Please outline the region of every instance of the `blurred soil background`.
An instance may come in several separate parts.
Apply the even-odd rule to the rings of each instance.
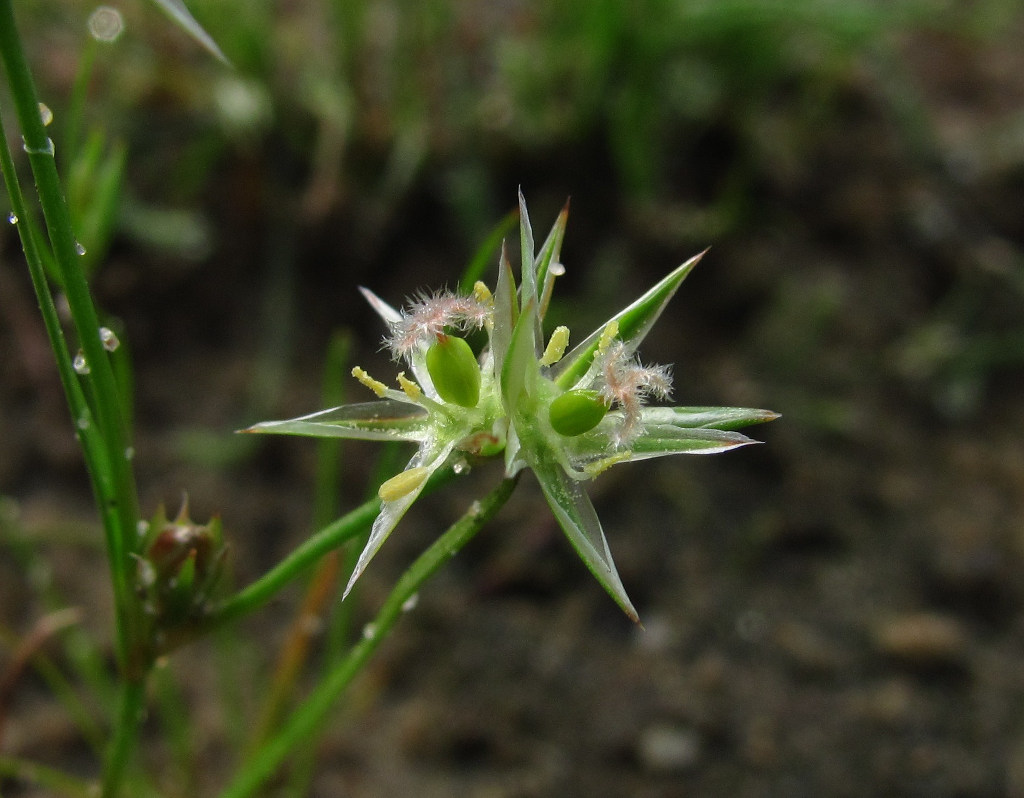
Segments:
[[[646,628],[634,628],[580,564],[528,476],[500,517],[431,583],[335,714],[315,753],[311,795],[525,798],[556,796],[1024,796],[1024,144],[1024,11],[1012,0],[847,0],[569,0],[563,3],[367,0],[199,0],[189,5],[235,66],[227,70],[143,1],[118,4],[126,29],[114,43],[92,42],[86,26],[95,6],[70,0],[17,3],[64,173],[100,304],[134,360],[136,464],[147,514],[188,494],[193,517],[222,516],[237,584],[247,583],[311,533],[316,442],[233,436],[244,425],[317,410],[331,337],[346,335],[354,362],[381,376],[394,371],[378,347],[383,330],[355,289],[364,284],[396,305],[419,289],[450,285],[523,188],[536,231],[546,231],[569,196],[571,212],[552,324],[568,322],[579,336],[692,254],[712,245],[649,339],[644,360],[675,364],[675,404],[769,407],[784,418],[750,433],[767,444],[712,458],[674,458],[612,470],[592,486],[614,556]],[[99,523],[13,229],[0,234],[0,670],[39,620],[57,606],[81,607],[83,628],[109,648],[110,601]],[[214,795],[240,754],[302,592],[298,585],[236,629],[173,655],[161,673],[142,750],[163,796]],[[484,463],[413,510],[374,561],[350,610],[357,633],[415,554],[501,477],[498,465]],[[31,670],[7,698],[3,751],[89,774],[93,756],[64,706]],[[380,447],[346,444],[336,493],[343,511],[362,502]],[[84,110],[70,100],[86,60],[93,68]],[[174,735],[175,707],[186,707],[196,732]],[[5,796],[42,795],[14,779],[0,784]],[[46,648],[60,669],[64,648]]]

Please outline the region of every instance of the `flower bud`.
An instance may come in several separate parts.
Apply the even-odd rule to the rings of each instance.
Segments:
[[[480,368],[469,344],[463,338],[441,334],[426,353],[426,362],[427,370],[437,392],[443,400],[466,408],[475,407],[479,401],[480,387]]]
[[[173,522],[168,520],[162,507],[148,526],[138,559],[137,588],[157,626],[171,626],[193,620],[201,616],[223,573],[225,553],[220,522],[216,517],[206,525],[197,524],[189,518],[186,504]]]
[[[577,389],[567,391],[552,401],[549,407],[549,420],[553,429],[561,435],[569,437],[580,435],[596,427],[608,411],[608,405],[599,392],[592,390]]]

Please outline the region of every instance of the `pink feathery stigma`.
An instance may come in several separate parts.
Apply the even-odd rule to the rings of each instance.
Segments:
[[[421,293],[401,312],[402,318],[392,325],[390,334],[385,340],[386,346],[391,349],[396,359],[411,354],[422,344],[429,344],[444,332],[445,328],[455,328],[460,330],[477,329],[483,327],[491,309],[474,297],[457,295],[450,292],[442,291],[432,294]]]
[[[660,400],[666,400],[671,392],[671,372],[669,367],[663,365],[643,366],[635,356],[629,353],[623,341],[615,341],[605,353],[601,371],[604,384],[600,390],[604,399],[622,409],[622,421],[615,434],[616,444],[623,445],[641,432],[640,423],[642,416],[641,410],[646,400],[652,396]]]

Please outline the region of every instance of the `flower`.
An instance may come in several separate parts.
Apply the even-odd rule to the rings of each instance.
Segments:
[[[688,260],[567,352],[571,331],[558,326],[545,343],[542,324],[556,278],[565,272],[559,258],[569,208],[562,211],[538,253],[524,199],[520,193],[521,282],[517,285],[504,247],[494,292],[478,281],[470,295],[442,292],[420,295],[399,311],[363,287],[362,293],[387,325],[386,348],[411,371],[398,373],[393,389],[356,367],[352,374],[378,397],[377,401],[342,406],[294,419],[259,423],[245,431],[254,432],[408,441],[418,448],[404,470],[380,486],[381,508],[346,589],[347,593],[434,473],[451,461],[457,452],[483,456],[503,454],[507,477],[527,468],[533,471],[557,520],[585,565],[632,620],[638,617],[617,572],[600,521],[582,485],[616,464],[679,453],[712,454],[756,442],[735,430],[778,417],[772,411],[743,408],[647,406],[650,399],[666,400],[672,391],[669,367],[641,363],[636,349],[703,253]],[[482,329],[488,342],[475,354],[463,333]]]

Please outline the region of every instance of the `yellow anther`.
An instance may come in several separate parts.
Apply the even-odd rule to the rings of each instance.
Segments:
[[[407,378],[404,372],[400,372],[397,376],[397,380],[404,393],[412,400],[418,400],[422,394],[422,392],[418,384]]]
[[[629,451],[623,451],[613,455],[602,459],[589,464],[584,468],[585,473],[592,478],[597,476],[616,464],[630,460],[634,454]]]
[[[389,502],[399,499],[420,488],[426,480],[430,472],[428,468],[421,466],[406,470],[387,480],[381,484],[378,490],[379,497],[382,501]]]
[[[358,366],[353,368],[351,374],[363,385],[371,390],[379,397],[385,397],[387,390],[386,385],[374,379],[364,370]]]
[[[546,348],[540,360],[540,366],[549,366],[559,361],[562,357],[568,345],[569,339],[569,329],[564,326],[559,326],[553,331]]]
[[[473,295],[476,300],[482,304],[493,305],[493,297],[491,292],[487,286],[481,281],[475,281],[473,288]]]
[[[598,345],[598,351],[603,353],[607,350],[614,338],[618,335],[619,327],[617,320],[612,320],[607,325],[601,335]]]

